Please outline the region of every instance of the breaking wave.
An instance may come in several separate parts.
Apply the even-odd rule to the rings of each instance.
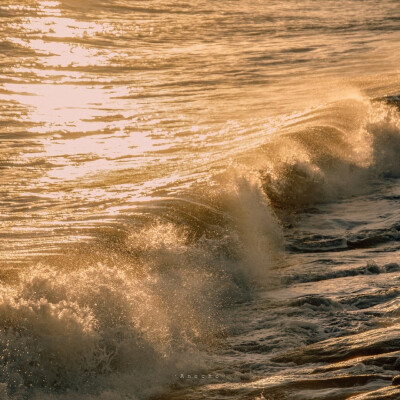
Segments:
[[[400,120],[397,106],[386,101],[372,102],[360,99],[351,99],[338,102],[305,115],[293,126],[287,127],[283,133],[274,138],[264,146],[263,150],[267,165],[261,172],[264,190],[273,204],[278,207],[288,209],[300,209],[318,203],[330,201],[351,195],[363,193],[368,190],[368,184],[371,180],[383,177],[400,177],[399,153],[400,147]]]
[[[224,334],[223,314],[226,307],[249,298],[254,281],[266,282],[272,255],[280,250],[280,230],[265,201],[265,196],[258,185],[242,178],[238,178],[228,195],[214,199],[213,207],[193,203],[188,207],[187,201],[176,199],[152,204],[151,212],[142,209],[142,221],[136,221],[135,227],[109,228],[98,231],[98,237],[94,244],[84,245],[76,252],[61,258],[60,265],[38,265],[20,272],[19,281],[2,285],[0,303],[0,352],[1,356],[0,377],[4,393],[12,398],[91,398],[118,399],[128,396],[146,397],[157,392],[161,385],[173,381],[176,374],[189,369],[204,370],[208,366],[203,352],[216,344],[217,338]]]
[[[281,224],[275,214],[276,210],[298,211],[311,205],[366,191],[370,182],[383,177],[400,177],[400,120],[396,107],[384,102],[369,102],[362,99],[351,99],[319,108],[303,115],[254,151],[252,158],[259,172],[255,174],[253,165],[228,169],[214,176],[212,183],[194,186],[179,197],[154,200],[138,207],[138,215],[128,218],[123,226],[98,230],[96,242],[81,247],[51,266],[39,264],[20,272],[18,282],[6,281],[2,283],[0,303],[0,381],[3,398],[86,398],[121,399],[125,396],[147,397],[157,392],[161,386],[171,382],[180,371],[194,369],[205,372],[208,367],[205,351],[218,344],[218,337],[224,336],[224,314],[232,304],[249,299],[253,286],[271,284],[270,270],[279,259],[283,244]],[[379,273],[368,269],[355,270],[352,274]],[[344,245],[335,242],[328,248]]]

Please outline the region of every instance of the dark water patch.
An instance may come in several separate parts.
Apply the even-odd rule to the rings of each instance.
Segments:
[[[388,96],[377,99],[375,100],[378,101],[382,101],[386,103],[397,107],[400,108],[400,95],[391,95],[393,96]]]
[[[366,237],[362,234],[352,237],[347,239],[347,243],[348,249],[352,249],[369,248],[377,246],[384,243],[400,240],[400,235],[397,228],[389,231],[387,230],[381,230],[373,233]]]
[[[394,288],[381,290],[376,293],[370,294],[359,294],[356,296],[351,296],[347,299],[341,300],[341,303],[344,304],[350,305],[359,309],[365,309],[388,301],[396,298],[400,295],[400,290]]]
[[[316,295],[310,295],[312,296],[308,296],[296,299],[290,302],[289,305],[293,307],[301,307],[305,305],[310,307],[313,308],[329,308],[327,309],[336,308],[341,308],[341,305],[337,302],[325,297]]]

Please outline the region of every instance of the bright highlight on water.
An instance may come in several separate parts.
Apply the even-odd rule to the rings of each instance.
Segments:
[[[400,398],[400,259],[400,4],[395,0],[213,1],[59,0],[9,0],[0,4],[0,400],[194,400],[198,399],[305,400],[371,400]]]

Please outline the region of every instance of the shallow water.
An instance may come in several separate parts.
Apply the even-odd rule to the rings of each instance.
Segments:
[[[400,369],[399,291],[400,101],[394,95],[400,93],[400,8],[397,1],[235,1],[205,2],[101,0],[75,1],[15,0],[0,4],[0,170],[0,290],[0,398],[9,399],[280,399],[399,399],[400,390],[390,382]]]

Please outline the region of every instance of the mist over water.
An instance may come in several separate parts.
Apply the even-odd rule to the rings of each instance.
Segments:
[[[394,399],[400,396],[399,388],[390,384],[399,369],[398,288],[399,271],[400,125],[399,102],[400,7],[396,1],[232,1],[183,3],[178,1],[76,0],[16,0],[0,3],[0,399],[264,399]]]

